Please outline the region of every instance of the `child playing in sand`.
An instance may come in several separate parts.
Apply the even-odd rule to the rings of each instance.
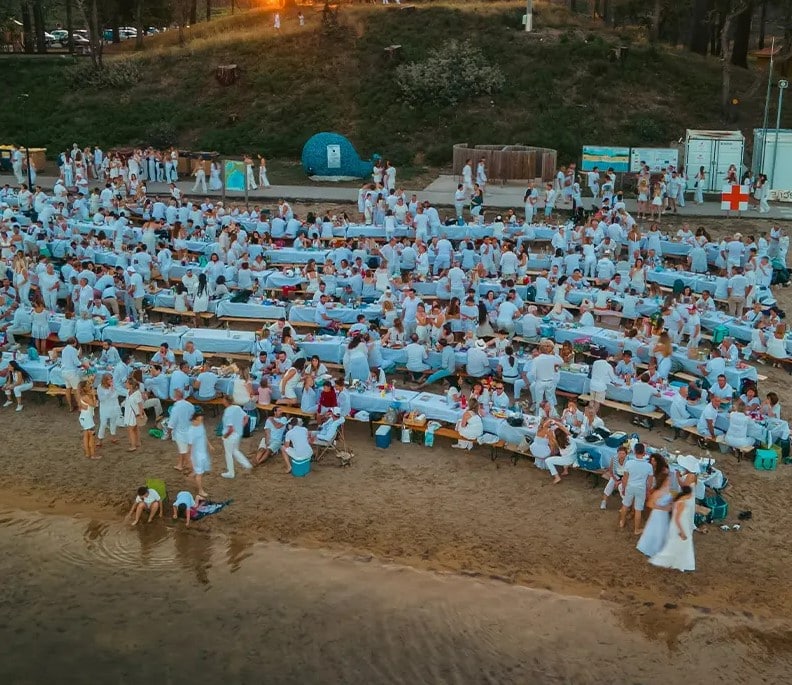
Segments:
[[[137,489],[137,495],[131,508],[127,516],[128,519],[134,515],[133,526],[139,522],[144,510],[149,510],[148,524],[152,521],[155,515],[159,512],[160,517],[162,517],[161,498],[159,494],[155,489],[142,486]]]
[[[193,496],[189,491],[180,491],[177,495],[173,503],[173,513],[172,517],[174,521],[180,516],[185,518],[185,526],[189,527],[193,510],[206,500],[200,495]]]

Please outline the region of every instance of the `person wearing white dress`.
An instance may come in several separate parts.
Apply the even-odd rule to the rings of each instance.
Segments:
[[[140,434],[140,430],[138,424],[139,419],[145,418],[145,410],[143,404],[143,399],[139,384],[134,378],[128,378],[126,386],[128,394],[124,404],[124,424],[127,428],[128,436],[130,444],[128,451],[132,452],[141,447]]]
[[[246,171],[246,184],[248,190],[256,190],[257,188],[255,181],[253,165],[253,161],[251,157],[246,156],[244,160]]]
[[[112,374],[107,373],[103,376],[97,391],[99,408],[99,427],[97,437],[98,438],[97,447],[101,447],[105,436],[106,428],[109,428],[112,443],[117,445],[116,433],[117,427],[120,422],[122,417],[118,399],[118,392],[114,385]]]
[[[82,381],[81,388],[78,402],[80,411],[79,414],[79,421],[80,425],[83,430],[83,445],[85,457],[89,459],[97,459],[95,452],[95,425],[94,412],[96,404],[96,398],[93,391],[93,387],[90,381]]]
[[[271,185],[268,179],[267,171],[266,162],[265,158],[260,156],[259,159],[260,161],[258,173],[259,177],[259,185],[265,188],[269,188]]]
[[[455,426],[455,430],[460,434],[460,440],[456,443],[451,446],[458,449],[471,450],[475,441],[483,434],[483,423],[479,411],[479,402],[474,398],[470,398],[467,409]]]
[[[668,535],[673,497],[670,491],[670,480],[665,473],[665,480],[656,487],[649,496],[648,505],[651,510],[650,514],[636,548],[645,555],[651,558],[662,550]]]
[[[212,162],[210,167],[209,190],[217,191],[218,190],[222,190],[223,185],[220,174],[220,167],[216,162]]]
[[[662,550],[649,559],[650,563],[655,566],[683,571],[695,571],[695,556],[693,542],[693,521],[695,509],[695,500],[691,486],[684,485],[674,499],[668,535]]]

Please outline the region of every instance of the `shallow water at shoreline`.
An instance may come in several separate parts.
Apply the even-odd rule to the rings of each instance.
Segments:
[[[782,625],[763,625],[762,633],[748,622],[712,616],[699,617],[660,608],[634,620],[612,604],[456,576],[440,576],[360,558],[344,558],[316,551],[217,535],[164,520],[133,528],[114,521],[4,509],[0,502],[0,573],[5,580],[1,605],[8,620],[0,628],[0,643],[8,656],[0,661],[0,683],[145,682],[181,683],[201,678],[222,678],[236,682],[299,683],[672,683],[682,674],[708,684],[726,678],[732,683],[781,682],[792,662],[785,649],[789,635]]]

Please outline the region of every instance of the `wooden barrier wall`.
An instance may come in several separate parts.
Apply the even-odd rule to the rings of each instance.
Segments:
[[[476,165],[481,158],[485,160],[488,178],[493,181],[502,181],[520,179],[552,181],[557,170],[556,165],[557,152],[551,149],[514,145],[481,145],[471,146],[465,143],[453,145],[453,173],[459,176],[467,159],[471,159],[475,176]]]

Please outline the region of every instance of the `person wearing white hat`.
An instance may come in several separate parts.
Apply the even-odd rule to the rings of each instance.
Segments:
[[[491,375],[491,371],[489,362],[489,358],[486,352],[486,342],[478,338],[473,345],[467,350],[466,367],[466,371],[467,375],[473,378],[481,378]]]

